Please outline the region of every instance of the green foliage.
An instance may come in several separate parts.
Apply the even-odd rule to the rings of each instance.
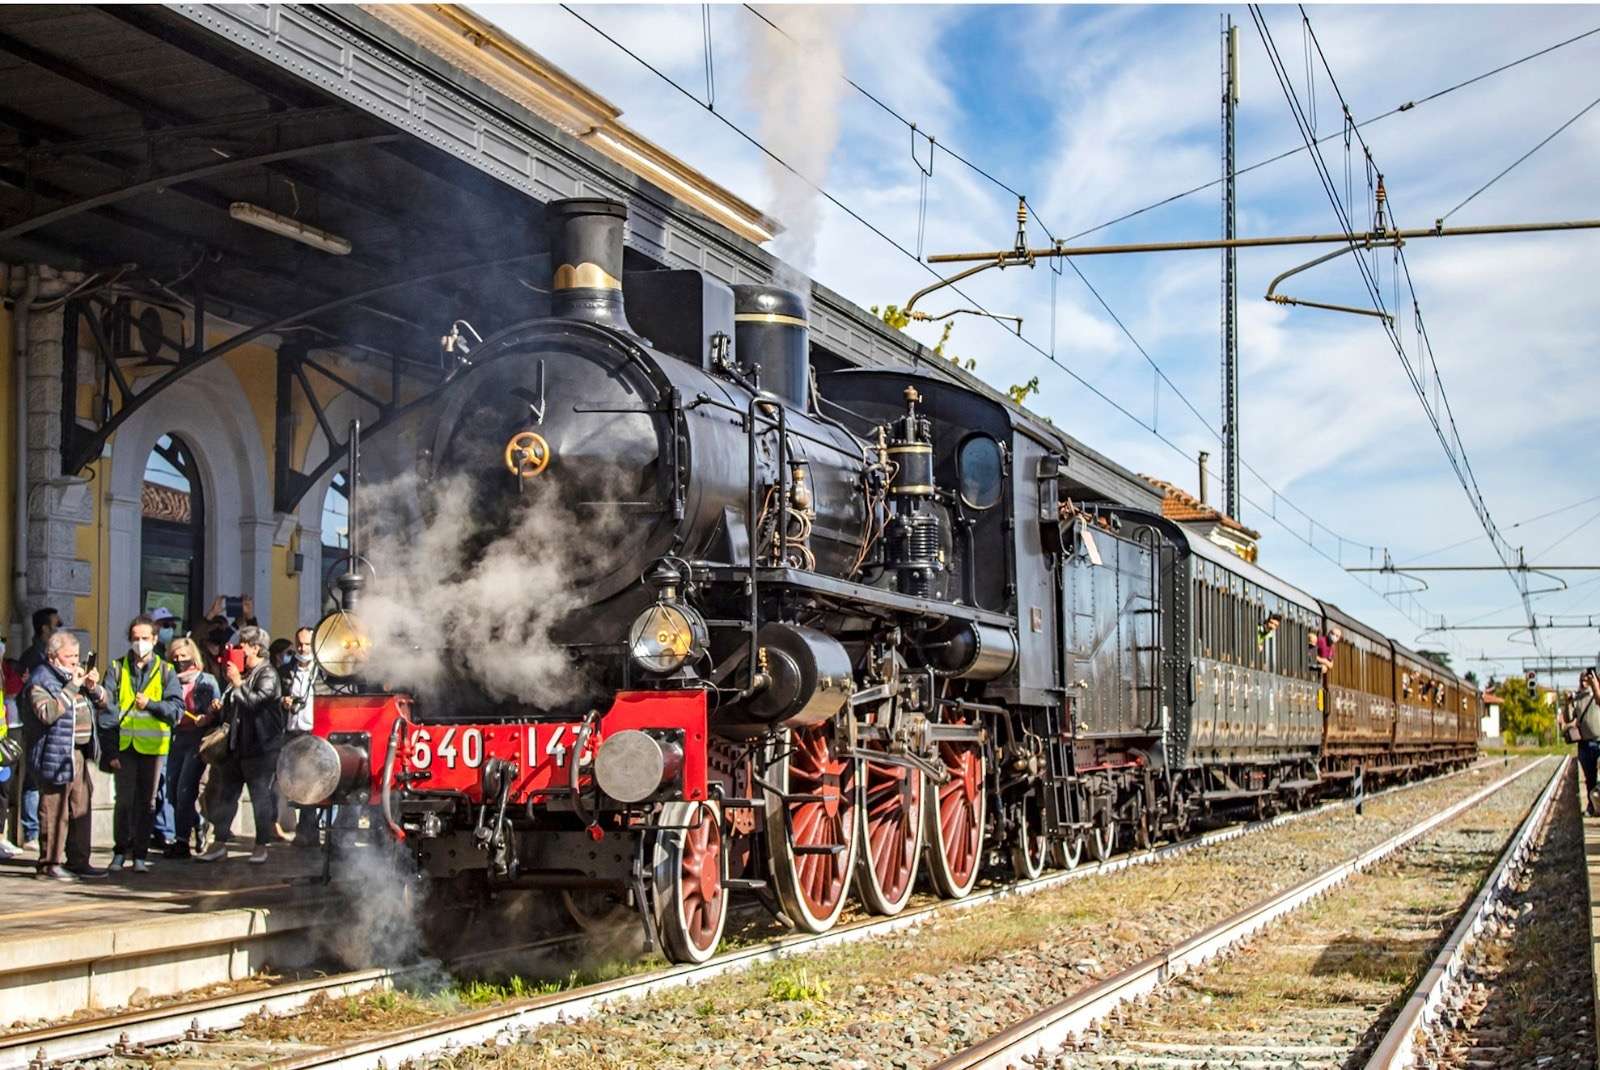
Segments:
[[[976,371],[977,359],[949,353],[947,347],[953,332],[954,321],[947,320],[944,324],[940,340],[931,350],[935,355],[948,360],[956,366],[968,371]],[[872,305],[868,310],[886,325],[903,331],[911,321],[910,315],[893,303],[884,306]],[[1039,378],[1035,375],[1027,383],[1010,385],[1007,389],[1007,393],[1015,403],[1020,405],[1028,396],[1040,394]]]
[[[1013,402],[1019,405],[1023,404],[1030,395],[1036,395],[1040,393],[1039,376],[1033,376],[1025,384],[1016,384],[1007,388],[1007,392]]]
[[[1497,693],[1502,698],[1501,715],[1501,728],[1514,741],[1528,736],[1546,744],[1555,742],[1555,708],[1544,703],[1544,696],[1529,686],[1523,678],[1512,676],[1498,686]]]
[[[805,967],[797,970],[787,970],[774,975],[769,984],[768,997],[775,1001],[826,1002],[830,989],[828,982],[820,976],[813,977]]]
[[[1453,671],[1451,665],[1451,655],[1448,651],[1419,649],[1417,653],[1445,669]]]
[[[908,314],[903,312],[896,304],[888,304],[881,309],[876,305],[871,306],[869,310],[871,314],[878,317],[888,326],[902,330],[911,322]]]

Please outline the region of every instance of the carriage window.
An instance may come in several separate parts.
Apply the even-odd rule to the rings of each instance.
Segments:
[[[958,451],[958,476],[961,498],[968,507],[979,510],[989,509],[1000,502],[1002,487],[1002,458],[999,444],[987,434],[973,434],[963,441]]]

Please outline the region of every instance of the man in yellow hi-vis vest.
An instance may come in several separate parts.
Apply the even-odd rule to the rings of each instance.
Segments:
[[[116,741],[107,748],[112,752],[107,764],[115,776],[114,847],[111,868],[118,871],[131,859],[135,873],[149,872],[148,858],[161,772],[170,746],[170,732],[183,710],[181,685],[172,666],[155,655],[156,625],[148,615],[139,615],[129,626],[130,651],[109,666],[104,686],[105,703],[115,718]]]

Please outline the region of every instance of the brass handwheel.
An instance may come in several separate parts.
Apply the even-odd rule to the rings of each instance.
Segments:
[[[507,469],[513,474],[523,478],[537,476],[546,468],[551,457],[551,451],[546,440],[538,432],[524,431],[513,436],[506,445],[504,458]]]

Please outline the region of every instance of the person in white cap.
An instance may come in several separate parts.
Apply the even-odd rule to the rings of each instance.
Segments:
[[[155,649],[157,656],[165,658],[167,649],[172,642],[176,634],[176,626],[178,622],[173,613],[164,607],[156,607],[149,614],[151,620],[155,622],[157,629],[157,643]]]

